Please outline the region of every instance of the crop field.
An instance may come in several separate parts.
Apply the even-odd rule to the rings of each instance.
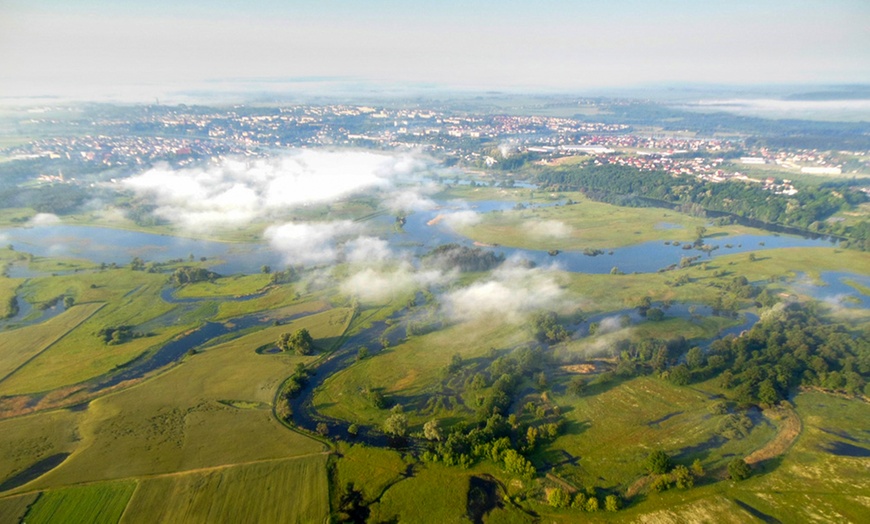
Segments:
[[[328,486],[326,474],[326,454],[317,454],[311,456],[277,460],[197,471],[193,471],[142,479],[121,521],[125,523],[176,522],[182,523],[241,522],[278,522],[321,523],[327,521],[329,513]]]
[[[36,524],[58,522],[98,522],[113,523],[118,522],[127,505],[136,486],[136,482],[128,481],[126,482],[113,482],[71,487],[45,491],[27,513],[25,518],[26,522]]]

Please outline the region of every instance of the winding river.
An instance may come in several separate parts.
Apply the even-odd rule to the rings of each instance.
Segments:
[[[41,256],[65,256],[121,265],[138,256],[148,261],[205,257],[215,262],[211,269],[224,274],[257,273],[264,264],[279,268],[285,263],[282,253],[265,243],[251,244],[205,241],[87,226],[47,225],[22,228],[1,228],[0,234],[18,250]],[[655,241],[612,250],[597,256],[588,256],[578,251],[561,252],[556,257],[544,251],[497,247],[491,249],[508,257],[520,256],[541,265],[555,264],[569,272],[609,273],[614,266],[625,272],[653,272],[679,263],[683,257],[701,255],[702,260],[728,254],[786,247],[831,247],[831,241],[786,235],[760,234],[706,239],[709,246],[718,246],[715,250],[705,253]],[[262,313],[233,319],[231,323],[209,322],[110,373],[87,382],[86,387],[93,392],[135,379],[178,360],[189,351],[218,337],[249,328],[266,325],[273,320]],[[312,407],[312,392],[330,376],[354,363],[358,346],[380,347],[379,339],[384,335],[386,323],[380,323],[353,336],[339,349],[319,363],[317,371],[299,397],[291,401],[294,423],[313,431],[317,423],[326,423],[332,436],[346,436],[348,423],[321,416]],[[444,201],[441,209],[414,213],[408,217],[402,231],[389,234],[386,238],[395,251],[409,251],[418,255],[446,243],[473,244],[467,239],[457,234],[444,222],[429,224],[444,209],[468,209],[469,203]],[[823,300],[836,300],[847,307],[870,307],[870,297],[859,292],[850,282],[870,288],[870,277],[829,271],[820,275],[826,286],[802,285],[799,291]],[[0,329],[40,322],[63,311],[62,304],[36,316],[30,304],[19,298],[19,312],[14,318],[0,321]],[[230,298],[177,298],[168,287],[162,294],[162,299],[173,304],[196,306],[199,302],[228,300],[241,301],[255,299],[262,294]],[[478,213],[514,208],[515,202],[486,201],[473,203],[469,206]],[[379,432],[362,430],[357,439],[380,447],[387,443],[387,437]],[[747,313],[741,323],[719,334],[716,338],[748,329],[759,319]],[[690,317],[689,304],[674,304],[666,313],[670,316]],[[390,230],[395,218],[383,214],[372,219],[380,229]],[[589,318],[586,323],[624,314],[637,321],[633,309]],[[14,277],[31,278],[40,274],[13,265]],[[695,312],[702,315],[710,314],[709,307],[698,305]],[[675,227],[664,223],[661,228]],[[575,326],[583,333],[584,326]]]

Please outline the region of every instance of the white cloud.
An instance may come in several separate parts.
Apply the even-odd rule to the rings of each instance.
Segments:
[[[493,315],[511,322],[519,321],[528,314],[542,310],[563,311],[568,306],[566,294],[557,281],[557,273],[551,269],[534,268],[506,265],[496,270],[489,279],[449,293],[443,297],[443,307],[448,317],[458,321]]]
[[[347,254],[346,258],[349,262],[359,264],[377,264],[387,261],[396,257],[396,256],[390,248],[388,241],[375,237],[362,236],[346,243],[345,248]]]
[[[409,155],[396,155],[357,151],[302,150],[290,155],[275,159],[249,161],[229,160],[208,167],[174,170],[164,165],[122,181],[123,186],[155,202],[157,215],[189,230],[206,230],[217,227],[241,226],[256,220],[285,213],[292,207],[333,201],[364,190],[381,189],[386,192],[385,201],[401,202],[415,195],[413,202],[419,207],[425,199],[408,189],[396,189],[393,182],[397,177],[406,176],[423,167],[423,162]]]
[[[383,202],[391,211],[396,212],[421,211],[431,210],[436,208],[437,204],[426,195],[432,192],[429,185],[412,188],[405,188],[399,189],[384,197]]]
[[[543,220],[525,223],[523,227],[529,234],[540,237],[561,238],[565,238],[570,236],[572,232],[572,228],[563,222],[555,220]]]
[[[366,268],[354,274],[343,283],[341,288],[344,293],[354,296],[365,302],[383,302],[403,293],[407,293],[419,288],[423,288],[433,285],[441,284],[452,278],[452,274],[446,274],[436,270],[422,271],[417,271],[408,264],[403,264],[392,270],[383,270],[372,268]]]
[[[39,213],[35,215],[28,221],[27,225],[32,226],[37,226],[52,225],[59,224],[61,221],[57,215],[49,213]]]
[[[340,257],[337,242],[340,238],[350,236],[358,232],[358,226],[350,221],[339,221],[335,222],[305,223],[288,223],[281,225],[271,226],[264,231],[264,236],[273,248],[283,254],[286,263],[290,265],[318,265],[334,263]]]
[[[443,215],[442,220],[450,227],[454,229],[471,226],[480,222],[482,218],[480,214],[474,211],[468,210],[462,210]]]

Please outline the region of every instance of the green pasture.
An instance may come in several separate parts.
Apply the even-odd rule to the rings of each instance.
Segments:
[[[45,491],[27,513],[25,518],[26,522],[35,524],[64,522],[68,523],[79,522],[83,523],[90,522],[115,523],[119,521],[137,484],[133,481],[101,483],[83,486],[77,486]]]
[[[149,349],[163,344],[192,325],[175,326],[158,331],[149,336],[134,339],[118,345],[106,345],[96,334],[106,326],[131,325],[135,326],[172,310],[174,306],[159,300],[159,292],[163,285],[161,276],[123,270],[106,271],[106,278],[98,278],[102,273],[83,274],[81,280],[63,277],[33,280],[26,287],[32,300],[47,299],[61,293],[71,292],[78,304],[85,305],[94,300],[109,300],[112,306],[101,309],[30,361],[13,375],[0,383],[0,394],[23,394],[50,390],[77,383],[105,373],[133,359]],[[102,284],[96,288],[90,288],[87,283],[96,280]],[[113,281],[113,277],[118,277],[119,282]],[[47,285],[41,285],[44,279]]]
[[[512,247],[541,250],[580,250],[588,248],[609,249],[638,244],[651,241],[669,241],[692,242],[697,237],[696,227],[703,226],[707,227],[707,234],[720,234],[733,235],[750,232],[750,228],[734,225],[721,227],[707,226],[707,219],[694,217],[674,211],[657,208],[635,208],[615,206],[578,197],[575,204],[549,207],[539,207],[484,214],[480,223],[460,228],[459,232],[472,240],[488,244],[499,244]]]
[[[256,293],[270,284],[272,275],[266,274],[254,274],[252,275],[236,275],[223,277],[213,282],[201,282],[185,285],[178,289],[175,294],[179,298],[209,298],[232,297]]]
[[[89,303],[72,307],[59,315],[40,324],[25,327],[10,331],[0,332],[0,384],[29,360],[40,354],[82,323],[105,305],[100,303]]]
[[[398,482],[383,493],[379,502],[370,506],[372,522],[382,521],[397,517],[399,522],[424,522],[457,523],[468,522],[466,514],[466,505],[469,482],[469,472],[458,468],[453,468],[437,464],[428,464],[415,470],[413,477]]]
[[[296,458],[275,460],[172,474],[142,479],[121,522],[127,523],[178,522],[300,522],[322,523],[328,521],[329,501],[325,453]]]
[[[724,467],[730,454],[747,455],[773,437],[776,428],[764,423],[757,424],[746,438],[727,441],[724,445],[701,451],[692,452],[682,451],[703,443],[714,437],[723,415],[712,415],[708,407],[715,402],[710,393],[691,387],[678,387],[658,378],[640,377],[631,380],[595,386],[588,394],[578,398],[570,394],[554,395],[554,401],[560,406],[568,423],[566,432],[537,457],[538,462],[553,462],[559,456],[554,450],[563,450],[580,458],[577,466],[561,466],[556,472],[579,488],[592,485],[624,491],[645,474],[643,463],[648,454],[655,449],[662,449],[687,467],[696,458],[700,459],[707,470]]]
[[[79,483],[158,475],[294,457],[323,452],[323,445],[309,438],[288,430],[272,416],[271,406],[276,390],[297,364],[313,361],[317,356],[303,357],[287,354],[257,354],[256,349],[275,340],[282,330],[309,329],[318,344],[327,344],[343,333],[349,318],[349,309],[334,309],[300,318],[283,326],[274,326],[210,347],[185,359],[182,364],[141,383],[93,400],[82,409],[42,412],[27,416],[0,421],[0,449],[10,458],[9,466],[0,471],[0,478],[8,478],[46,457],[63,452],[72,453],[62,464],[21,488],[17,492],[60,487]]]
[[[751,478],[738,482],[729,480],[713,483],[704,482],[689,490],[673,490],[662,493],[649,493],[636,504],[615,515],[618,519],[664,522],[712,521],[719,522],[784,522],[866,522],[870,516],[870,502],[866,495],[870,489],[866,457],[836,455],[829,450],[837,442],[854,446],[858,449],[845,448],[846,453],[859,456],[870,449],[870,440],[866,435],[866,421],[870,415],[870,405],[863,401],[817,392],[801,392],[795,398],[796,410],[803,422],[803,429],[795,444],[780,457],[756,465]]]
[[[282,285],[270,289],[265,295],[250,300],[240,301],[218,301],[215,320],[225,320],[255,312],[264,311],[272,311],[311,310],[313,304],[318,304],[322,307],[326,307],[325,303],[319,301],[318,297],[310,296],[300,297],[295,290],[293,285]],[[256,288],[247,293],[256,293]]]
[[[327,415],[362,424],[378,425],[388,416],[389,411],[375,408],[363,393],[367,389],[380,389],[390,405],[397,403],[405,403],[437,392],[445,376],[444,372],[454,354],[458,354],[466,361],[484,356],[492,348],[503,349],[528,340],[531,335],[519,327],[506,324],[501,320],[491,319],[457,324],[423,336],[413,337],[399,345],[375,352],[371,357],[356,363],[344,370],[331,376],[315,394],[313,399],[315,408]],[[426,420],[409,413],[412,425],[423,424]]]
[[[23,522],[24,517],[28,509],[39,497],[39,493],[28,494],[5,498],[0,498],[0,522],[9,523],[16,523]]]
[[[341,458],[335,462],[335,478],[334,485],[338,487],[339,491],[344,489],[348,482],[353,482],[356,488],[362,492],[365,500],[370,501],[374,500],[393,484],[401,480],[406,472],[409,465],[397,451],[360,445],[339,443],[337,450]]]
[[[10,306],[10,301],[16,294],[17,289],[22,283],[24,279],[16,279],[0,277],[0,319],[4,319],[10,317],[12,313]]]
[[[30,415],[0,420],[0,483],[27,469],[32,465],[48,458],[73,451],[79,444],[78,424],[81,419],[80,414],[69,410],[56,410]],[[7,493],[0,493],[1,497]]]

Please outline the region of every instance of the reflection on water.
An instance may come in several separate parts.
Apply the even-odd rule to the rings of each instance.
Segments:
[[[870,289],[870,276],[841,272],[822,272],[820,276],[823,285],[816,285],[804,274],[800,274],[793,286],[796,292],[833,305],[854,308],[870,308],[870,297],[849,283],[851,282],[867,290]]]
[[[0,233],[21,250],[40,256],[63,256],[87,259],[99,263],[127,265],[133,257],[140,257],[147,261],[160,261],[205,257],[222,262],[213,266],[214,270],[222,274],[257,273],[264,264],[278,268],[286,265],[281,254],[266,243],[233,243],[190,239],[88,226],[52,225],[24,228],[0,228]],[[830,247],[830,241],[785,235],[761,234],[706,239],[713,251],[705,253],[655,241],[610,250],[610,246],[597,246],[607,254],[591,257],[581,251],[564,251],[553,257],[545,251],[503,247],[492,248],[508,257],[519,256],[542,265],[556,264],[567,271],[591,273],[609,273],[614,266],[625,273],[644,273],[653,272],[679,263],[682,257],[701,255],[703,260],[721,255],[786,247]],[[469,210],[482,213],[512,209],[517,203],[501,201],[439,201],[440,209],[413,213],[409,215],[402,231],[388,234],[386,238],[395,250],[422,254],[439,245],[452,242],[471,245],[471,241],[453,231],[444,220],[429,226],[435,216],[461,210]],[[384,215],[371,219],[376,229],[391,230],[395,217]],[[662,222],[657,227],[671,228],[678,225]]]

